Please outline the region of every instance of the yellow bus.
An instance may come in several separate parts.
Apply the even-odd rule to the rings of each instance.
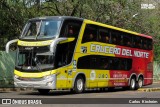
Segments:
[[[145,85],[152,84],[153,70],[153,56],[152,41],[152,37],[112,26],[100,23],[85,19],[67,16],[52,16],[48,17],[42,17],[30,19],[25,26],[19,39],[12,40],[7,43],[6,47],[6,51],[9,52],[10,45],[13,43],[17,43],[17,55],[14,73],[14,83],[15,87],[21,87],[26,88],[31,87],[37,89],[42,94],[47,94],[50,90],[69,89],[76,93],[80,93],[89,88],[99,88],[103,89],[107,88],[111,89],[115,87],[127,87],[133,90],[137,89]]]

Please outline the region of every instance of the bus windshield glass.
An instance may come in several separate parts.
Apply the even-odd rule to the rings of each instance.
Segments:
[[[16,68],[19,69],[26,71],[40,71],[52,69],[54,68],[54,57],[52,53],[51,53],[47,47],[40,47],[42,48],[34,47],[19,47],[19,50],[17,56]]]
[[[58,34],[61,22],[62,21],[50,20],[38,20],[34,21],[29,21],[26,25],[21,36],[22,39],[42,39],[53,38],[57,36]]]

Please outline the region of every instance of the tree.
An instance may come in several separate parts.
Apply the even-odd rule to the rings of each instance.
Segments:
[[[0,33],[0,37],[5,43],[3,43],[3,47],[5,46],[6,42],[11,39],[19,37],[23,27],[27,20],[34,17],[47,16],[72,16],[84,18],[108,24],[119,27],[153,36],[154,41],[155,53],[156,60],[160,61],[160,44],[159,46],[160,38],[160,22],[159,24],[160,16],[160,2],[155,0],[157,4],[157,8],[152,10],[145,10],[141,9],[140,5],[142,1],[143,0],[42,0],[29,0],[1,0],[0,3],[0,26],[1,28]]]

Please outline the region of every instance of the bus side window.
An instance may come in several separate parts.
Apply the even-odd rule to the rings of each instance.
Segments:
[[[119,42],[117,32],[115,30],[111,30],[111,43],[113,44],[117,44],[118,46]]]
[[[114,69],[113,61],[113,58],[110,58],[109,61],[109,66],[110,64],[109,69],[112,70]]]
[[[119,64],[119,70],[125,70],[125,65],[127,65],[123,62],[125,62],[125,59],[120,59]]]
[[[103,29],[103,28],[99,30],[99,40],[98,41],[105,43],[110,43],[110,33],[108,29]]]
[[[133,47],[136,48],[142,48],[142,41],[141,37],[139,37],[135,36],[134,38],[133,36]]]
[[[97,41],[97,31],[96,26],[92,25],[86,25],[86,27],[84,31],[84,33],[82,39],[82,43],[94,41]]]
[[[85,57],[81,57],[78,59],[77,66],[78,69],[90,69],[91,68],[90,64],[91,60],[90,62],[91,59],[90,56],[83,56]],[[87,63],[87,64],[86,65],[86,63]]]
[[[67,37],[76,37],[77,38],[79,33],[80,27],[79,25],[75,24],[69,24],[67,30]]]
[[[120,60],[121,59],[117,58],[112,59],[115,60],[113,62],[114,70],[120,70]]]
[[[103,58],[100,58],[99,65],[99,69],[105,70],[109,70],[109,58],[105,57],[101,57]]]
[[[100,62],[96,59],[98,58],[92,57],[91,58],[90,65],[90,69],[97,69],[99,64],[98,62]]]
[[[124,37],[124,33],[121,32],[119,35],[120,35],[119,39],[120,37],[119,44],[120,45],[122,45],[123,47],[124,43],[124,39],[123,41]]]
[[[129,47],[133,46],[132,45],[132,41],[131,37],[132,39],[131,35],[123,35],[123,45]]]
[[[75,30],[73,30],[73,26],[72,25],[68,25],[67,34],[68,37],[73,37],[75,33]]]
[[[120,67],[122,67],[121,70],[123,70],[127,71],[131,69],[132,67],[132,59],[122,59],[121,61],[122,63],[120,64],[124,65]]]
[[[142,43],[142,47],[143,49],[147,49],[147,39],[145,38],[143,38]]]
[[[62,26],[60,34],[60,37],[75,37],[77,39],[78,38],[78,34],[79,34],[82,23],[81,21],[73,20],[65,20]]]
[[[131,59],[121,58],[110,58],[110,59],[109,63],[110,61],[109,67],[110,65],[110,70],[126,70],[124,71],[128,70],[127,71],[131,69],[132,67],[132,60]]]
[[[148,50],[152,50],[153,46],[152,40],[150,39],[147,40]]]
[[[142,48],[142,40],[141,37],[139,41],[140,41],[138,44],[138,48]]]
[[[126,64],[125,70],[128,70],[132,69],[132,59],[126,59],[127,66]]]

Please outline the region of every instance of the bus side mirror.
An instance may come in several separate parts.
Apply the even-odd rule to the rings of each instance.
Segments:
[[[71,42],[75,40],[76,39],[72,37],[70,38],[66,38],[62,37],[64,38],[60,38],[53,40],[53,41],[50,46],[50,52],[54,53],[56,52],[54,52],[58,43],[62,44],[63,43]]]
[[[9,41],[6,45],[6,53],[9,53],[10,48],[11,44],[19,42],[18,41],[18,39],[16,39]]]
[[[67,40],[61,41],[60,40],[60,44],[70,42],[74,41],[76,39],[73,37],[69,37],[71,38],[67,38]]]
[[[50,52],[55,53],[55,51],[57,44],[63,41],[67,40],[67,38],[56,38],[58,39],[54,39],[50,46]]]

